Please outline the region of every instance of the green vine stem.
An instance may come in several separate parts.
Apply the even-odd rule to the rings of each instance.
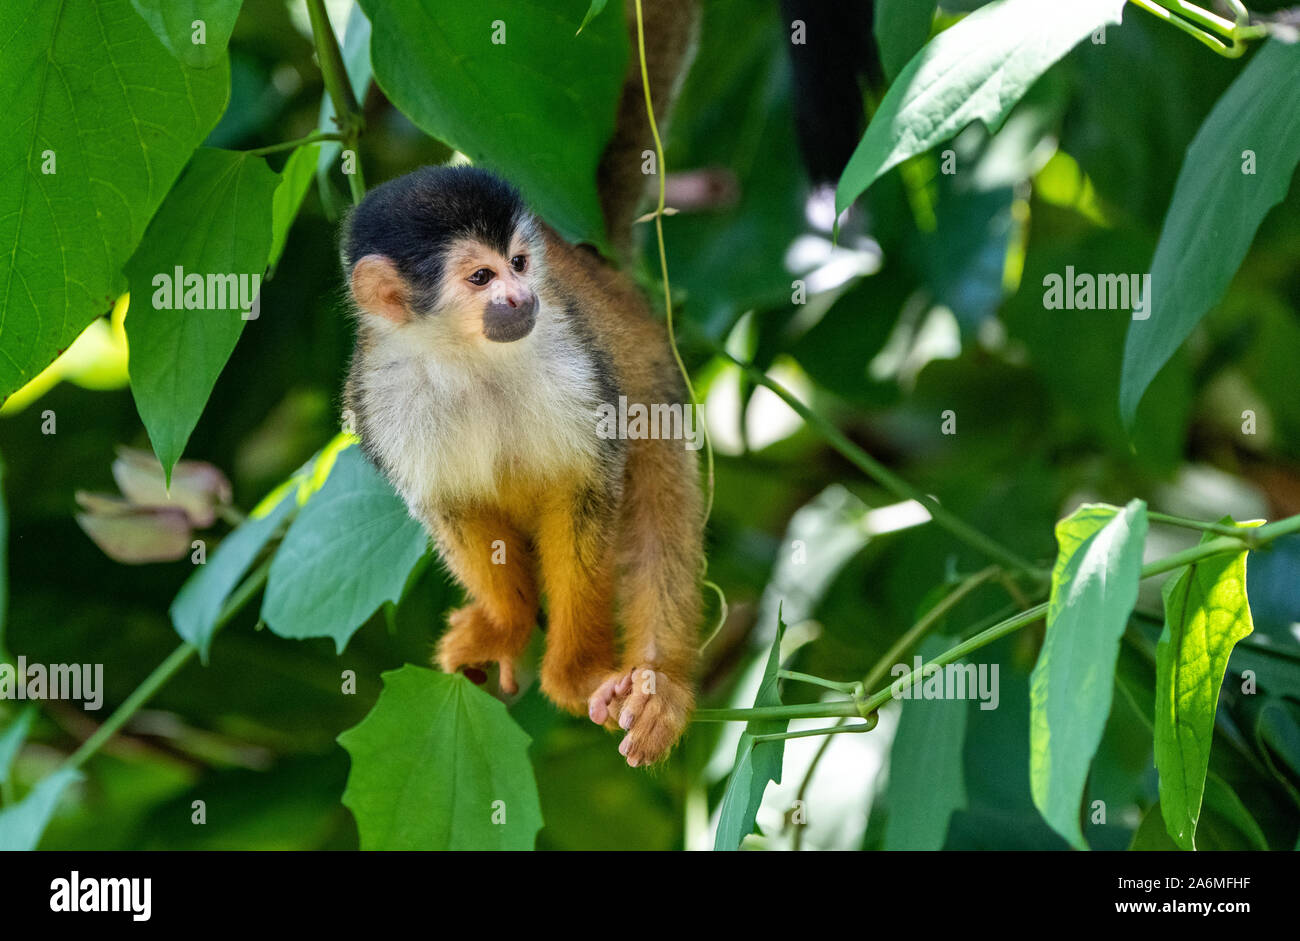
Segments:
[[[872,689],[887,674],[891,666],[898,662],[953,608],[978,587],[1000,573],[1001,569],[995,565],[967,578],[928,611],[886,651],[868,673],[861,684],[864,689]]]
[[[830,736],[836,734],[869,732],[875,728],[878,722],[878,717],[872,713],[865,721],[849,725],[840,723],[830,727],[802,730],[791,732],[762,734],[752,737],[755,743],[777,741],[816,736]]]
[[[319,142],[330,141],[344,141],[344,135],[340,133],[328,132],[317,132],[295,140],[284,142],[246,151],[243,152],[249,156],[263,156]]]
[[[665,320],[669,343],[700,428],[703,433],[706,467],[706,496],[702,525],[706,526],[712,512],[715,492],[715,462],[712,438],[697,399],[693,383],[679,351],[675,331],[671,291],[662,219],[670,211],[665,208],[667,171],[664,151],[654,110],[648,70],[642,0],[635,0],[634,8],[637,30],[637,47],[648,122],[655,147],[657,190],[657,205],[653,213],[664,298]],[[713,592],[718,599],[719,609],[716,623],[698,649],[702,650],[720,633],[728,615],[728,603],[722,588],[708,577],[708,561],[705,557],[700,575],[703,586]]]
[[[742,369],[750,379],[774,392],[803,419],[818,430],[834,448],[880,485],[900,499],[917,501],[926,509],[935,523],[955,537],[988,557],[1010,568],[1030,575],[1038,582],[1045,581],[1046,573],[1016,553],[1000,544],[947,510],[931,496],[914,487],[882,465],[864,450],[854,443],[829,421],[806,406],[787,389],[753,365],[732,355],[719,343],[707,341],[713,352]]]
[[[989,644],[1046,616],[1049,603],[1043,602],[1001,621],[958,644],[863,700],[742,708],[702,709],[695,712],[694,721],[749,721],[753,720],[869,716],[895,697],[894,690],[910,688],[929,671],[956,661]],[[1300,533],[1300,514],[1254,529],[1256,544],[1250,547],[1239,535],[1222,536],[1145,565],[1140,576],[1145,579],[1210,557],[1251,548],[1264,548],[1280,537]]]
[[[1239,0],[1228,0],[1237,21],[1231,22],[1186,0],[1129,0],[1129,2],[1190,35],[1223,57],[1238,58],[1245,53],[1245,40],[1262,38],[1268,34],[1267,26],[1249,24],[1249,12]]]
[[[326,88],[332,102],[344,148],[353,151],[356,159],[353,173],[347,175],[353,203],[358,204],[364,196],[366,187],[357,149],[358,138],[364,129],[364,118],[351,87],[338,43],[325,10],[323,0],[307,0],[307,4],[318,61]]]
[[[188,643],[182,643],[159,665],[63,764],[62,768],[75,769],[80,767],[104,745],[127,722],[197,653],[197,647]],[[271,561],[270,557],[240,584],[227,600],[214,626],[214,632],[226,624],[261,590],[267,579]]]
[[[793,671],[778,670],[778,678],[811,684],[855,697],[860,697],[863,689],[861,683],[843,682],[835,681],[820,677]]]
[[[992,577],[1002,578],[1007,573],[998,567],[994,566],[966,578],[949,594],[920,618],[877,662],[868,673],[865,680],[856,684],[840,684],[861,689],[871,688],[888,673],[890,667],[918,643],[938,620],[972,591]],[[834,727],[823,730],[825,737],[809,763],[796,794],[796,802],[803,801],[819,766],[832,741],[831,735],[846,731],[863,732],[874,729],[876,722],[846,726],[847,719],[841,718]],[[797,852],[801,847],[804,828],[795,827],[791,848]],[[992,621],[999,621],[1006,615],[999,613]],[[850,693],[856,699],[861,698],[861,692]],[[1014,587],[1013,583],[1006,586],[1010,592]]]
[[[1256,546],[1255,528],[1242,528],[1227,524],[1207,522],[1152,511],[1148,511],[1147,516],[1150,521],[1178,527],[1225,535],[1237,538],[1252,548]]]

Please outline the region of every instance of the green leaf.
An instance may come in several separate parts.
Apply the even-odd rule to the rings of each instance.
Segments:
[[[0,661],[7,658],[6,638],[9,594],[8,571],[9,515],[4,490],[7,469],[2,455],[0,455]]]
[[[754,736],[786,733],[788,726],[787,720],[756,720],[748,722],[738,744],[735,764],[721,802],[714,847],[715,851],[739,849],[743,839],[753,831],[758,810],[769,782],[781,783],[785,740],[754,743]],[[779,686],[780,649],[785,630],[785,625],[779,612],[777,630],[754,703],[754,707],[781,705]]]
[[[1146,504],[1134,499],[1121,511],[1105,506],[1087,504],[1057,524],[1058,556],[1053,570],[1045,639],[1031,677],[1031,736],[1030,777],[1033,801],[1049,825],[1076,848],[1087,849],[1080,825],[1080,807],[1091,760],[1097,749],[1110,709],[1120,640],[1137,599],[1147,527]]]
[[[598,17],[576,37],[582,6],[577,0],[508,0],[490,10],[462,0],[360,0],[372,25],[371,54],[376,80],[392,102],[421,129],[490,169],[497,170],[518,186],[533,209],[569,238],[603,244],[604,228],[596,188],[596,167],[611,135],[628,59],[627,37],[621,16]]]
[[[311,183],[321,148],[321,144],[312,144],[296,148],[282,169],[280,175],[280,182],[275,191],[272,209],[272,239],[268,259],[268,267],[273,271],[281,256],[290,230],[297,216]]]
[[[1125,0],[1075,0],[1049,4],[1039,0],[994,0],[929,41],[922,53],[912,58],[891,85],[845,169],[837,189],[836,211],[843,211],[880,176],[898,164],[946,140],[974,120],[981,120],[994,131],[1036,79],[1081,40],[1108,23],[1119,23]]]
[[[36,714],[36,706],[28,705],[0,735],[0,792],[5,793],[11,778],[11,769],[13,760],[27,737]]]
[[[1211,772],[1206,777],[1204,795],[1206,808],[1229,824],[1238,832],[1247,838],[1252,849],[1265,851],[1269,849],[1266,838],[1260,826],[1233,789],[1219,776]]]
[[[1208,766],[1218,700],[1229,659],[1235,644],[1254,630],[1246,592],[1246,549],[1234,555],[1214,556],[1187,566],[1163,585],[1165,623],[1156,648],[1156,700],[1154,718],[1155,765],[1159,773],[1160,804],[1171,838],[1183,849],[1193,850]],[[1208,532],[1202,542],[1216,537]]]
[[[1205,314],[1222,299],[1268,210],[1284,198],[1300,154],[1300,113],[1294,106],[1295,89],[1300,83],[1300,46],[1271,39],[1260,49],[1210,112],[1187,150],[1151,265],[1149,318],[1130,322],[1125,346],[1120,387],[1120,410],[1126,425],[1132,426],[1137,407],[1150,382]],[[1244,172],[1248,151],[1254,156],[1254,173]]]
[[[1270,697],[1260,708],[1255,719],[1254,737],[1258,749],[1271,773],[1288,788],[1294,798],[1300,801],[1300,794],[1291,782],[1300,778],[1300,709],[1289,700],[1281,697]]]
[[[968,707],[966,700],[918,699],[904,700],[890,756],[884,848],[888,850],[939,850],[943,848],[952,814],[967,804],[963,763]],[[926,663],[953,644],[953,640],[933,635],[916,651]]]
[[[131,0],[131,4],[166,48],[186,65],[195,68],[209,68],[222,60],[243,0]],[[202,25],[201,31],[194,27],[199,21]]]
[[[384,687],[374,707],[361,723],[337,737],[353,761],[343,801],[357,819],[362,850],[530,850],[543,823],[533,771],[528,756],[530,739],[510,717],[504,705],[460,675],[447,675],[409,664],[383,674]]]
[[[874,15],[874,34],[880,52],[881,64],[887,79],[893,81],[911,58],[928,40],[937,2],[933,0],[877,0]]]
[[[290,493],[262,515],[253,514],[223,540],[206,563],[198,567],[178,592],[169,610],[173,625],[180,637],[198,648],[201,659],[206,665],[211,642],[221,612],[231,592],[235,589],[278,528],[298,506]]]
[[[332,637],[340,654],[353,634],[383,602],[399,600],[409,572],[427,549],[427,538],[421,525],[411,518],[404,503],[355,446],[340,452],[323,487],[303,506],[274,557],[260,615],[274,633],[287,638]]]
[[[78,770],[66,768],[54,772],[43,779],[18,803],[0,810],[0,851],[18,851],[33,850],[37,847],[65,789],[69,784],[82,779],[83,775]]]
[[[261,158],[235,152],[200,148],[149,226],[142,243],[126,266],[132,301],[126,320],[132,393],[154,449],[168,475],[182,453],[224,365],[245,327],[243,300],[253,301],[266,267],[272,240],[273,203],[280,180]],[[207,288],[200,297],[182,297],[185,287],[175,276],[179,266],[185,282],[197,276]],[[231,297],[229,275],[237,276],[236,296],[247,292],[249,298]]]
[[[215,124],[225,105],[230,82],[227,66],[192,72],[168,55],[127,0],[101,0],[95,3],[51,3],[46,0],[11,0],[0,5],[0,35],[7,39],[0,61],[0,87],[10,90],[5,105],[12,122],[0,145],[0,289],[0,401],[19,388],[69,346],[91,321],[109,310],[124,286],[120,271],[191,154]]]
[[[1248,850],[1267,851],[1269,847],[1261,827],[1228,784],[1212,772],[1206,777],[1205,796],[1205,811],[1202,817],[1200,832],[1202,849],[1213,851],[1241,851]],[[1144,815],[1128,849],[1139,851],[1176,851],[1181,848],[1171,838],[1164,820],[1162,803],[1158,800]]]
[[[607,4],[607,0],[591,0],[591,3],[579,27],[578,32],[581,33],[590,22],[604,10]]]

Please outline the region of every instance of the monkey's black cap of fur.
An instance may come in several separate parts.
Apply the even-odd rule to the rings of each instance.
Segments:
[[[430,298],[441,280],[445,252],[450,243],[461,238],[475,238],[506,256],[510,249],[510,239],[528,211],[517,189],[501,178],[485,170],[469,166],[424,167],[372,189],[348,218],[342,246],[343,265],[349,274],[358,260],[371,253],[388,257],[409,282]]]

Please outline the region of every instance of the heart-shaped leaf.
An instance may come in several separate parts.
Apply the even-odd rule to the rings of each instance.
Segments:
[[[543,822],[535,780],[527,754],[530,740],[500,702],[460,675],[448,675],[410,665],[383,674],[384,687],[374,707],[362,722],[337,738],[353,760],[343,801],[357,820],[363,850],[438,850],[531,849]]]
[[[215,124],[225,106],[229,89],[228,66],[192,71],[168,54],[128,0],[58,3],[41,0],[11,0],[0,5],[0,36],[7,37],[0,61],[0,86],[8,90],[5,106],[13,122],[0,141],[0,328],[0,400],[22,386],[58,356],[95,318],[109,311],[125,285],[120,271],[191,154]]]
[[[622,16],[597,16],[576,36],[587,4],[584,0],[504,0],[489,10],[462,0],[360,0],[372,24],[371,55],[376,81],[395,105],[423,130],[492,170],[497,170],[518,186],[533,209],[569,238],[603,244],[604,228],[596,188],[596,167],[611,134],[628,58],[628,44]]]

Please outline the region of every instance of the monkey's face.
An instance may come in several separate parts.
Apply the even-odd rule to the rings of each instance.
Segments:
[[[446,256],[442,284],[435,306],[435,315],[458,321],[452,327],[466,339],[477,335],[493,343],[511,343],[528,335],[535,325],[538,312],[538,300],[535,277],[541,260],[522,233],[515,233],[507,254],[474,239],[459,239],[450,246]]]
[[[493,246],[473,237],[458,237],[438,253],[438,277],[420,285],[403,276],[391,259],[381,254],[364,255],[353,268],[351,279],[352,295],[363,312],[410,335],[411,342],[447,353],[468,353],[477,348],[513,343],[531,334],[541,311],[537,291],[542,282],[543,256],[540,239],[531,238],[529,226],[521,226],[512,234],[508,242]]]

